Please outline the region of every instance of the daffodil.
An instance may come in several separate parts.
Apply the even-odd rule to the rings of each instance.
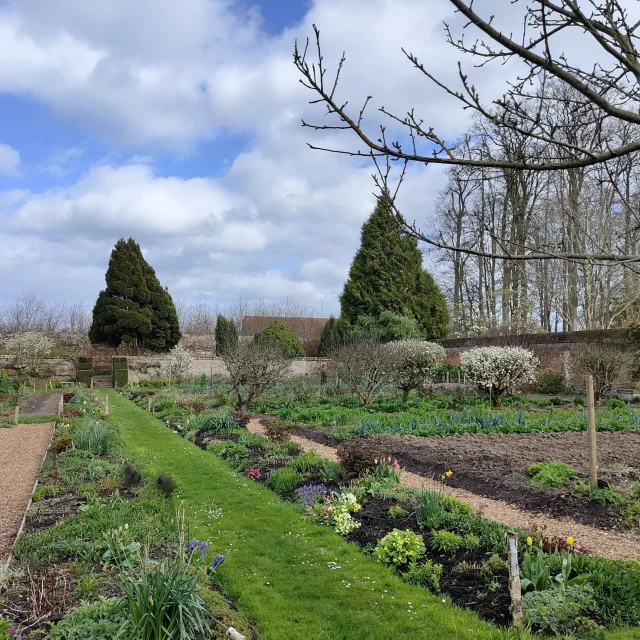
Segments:
[[[530,547],[533,545],[533,539],[531,537],[527,537],[526,540],[527,546]]]
[[[453,475],[453,471],[449,470],[445,472],[445,476],[447,477],[451,477]]]

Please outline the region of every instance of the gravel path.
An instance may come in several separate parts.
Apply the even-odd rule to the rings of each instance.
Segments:
[[[20,424],[10,428],[0,428],[0,562],[6,560],[19,529],[35,482],[40,469],[42,460],[47,449],[53,432],[53,422],[44,424]]]
[[[58,414],[59,405],[61,394],[56,394],[36,393],[27,397],[19,413],[24,416],[52,416]]]
[[[448,488],[447,493],[473,506],[478,513],[508,527],[517,527],[538,531],[541,535],[565,538],[571,534],[583,551],[603,557],[617,559],[640,558],[640,537],[629,534],[613,533],[578,523],[568,518],[557,519],[521,510],[505,502],[485,497],[457,488]],[[401,471],[401,478],[404,485],[431,490],[441,490],[443,485],[430,479],[408,471]],[[291,439],[301,445],[304,450],[315,450],[318,455],[334,461],[338,460],[335,448],[293,435]],[[254,418],[246,425],[250,432],[264,434],[265,430],[259,419]]]

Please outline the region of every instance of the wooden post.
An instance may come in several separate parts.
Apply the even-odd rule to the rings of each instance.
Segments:
[[[90,384],[90,388],[93,389],[93,384],[94,380],[93,379],[93,375],[91,378]]]
[[[590,475],[590,488],[592,491],[598,487],[597,456],[596,439],[596,430],[595,407],[594,395],[593,376],[588,374],[586,381],[587,391],[588,434],[589,457]]]
[[[450,382],[450,373],[447,369],[446,376],[446,384],[448,385]]]
[[[58,416],[60,416],[60,418],[63,414],[63,396],[61,395],[59,399]]]
[[[457,373],[458,381],[458,385],[460,385],[461,381],[461,374],[459,368],[458,371],[458,375]]]
[[[109,408],[109,398],[107,393],[106,397],[105,408],[105,412],[107,412],[108,414]]]
[[[14,424],[16,424],[17,426],[19,419],[19,406],[16,406],[15,409]]]
[[[151,397],[149,397],[148,400],[148,412],[151,413]]]
[[[520,577],[519,572],[517,537],[516,532],[508,531],[507,547],[509,568],[509,587],[512,604],[512,610],[513,624],[516,629],[519,637],[522,631],[523,624]]]

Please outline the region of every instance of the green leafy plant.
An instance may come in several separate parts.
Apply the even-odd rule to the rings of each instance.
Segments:
[[[480,548],[480,538],[476,535],[472,533],[468,533],[463,536],[461,547],[467,550],[474,550]]]
[[[122,482],[124,487],[130,489],[134,487],[139,485],[142,481],[142,475],[140,471],[136,465],[131,463],[127,463],[122,466],[121,470]]]
[[[305,353],[301,343],[295,333],[281,322],[276,320],[270,324],[264,329],[255,335],[254,339],[257,344],[279,350],[287,357],[304,357]]]
[[[55,437],[51,445],[51,452],[56,455],[66,451],[72,447],[74,438],[73,434],[69,433],[64,433],[56,437]]]
[[[190,430],[199,430],[206,433],[218,434],[231,432],[240,428],[240,424],[230,415],[223,413],[202,413],[190,420]]]
[[[591,492],[591,500],[601,505],[606,506],[617,507],[622,506],[625,502],[625,497],[619,493],[610,488],[602,488],[598,487]]]
[[[401,530],[394,528],[392,532],[383,537],[378,543],[374,552],[377,558],[384,563],[399,566],[416,561],[425,553],[426,549],[422,537],[409,530]]]
[[[562,393],[565,388],[564,376],[562,374],[550,371],[548,371],[541,374],[538,378],[536,387],[536,391],[543,394],[556,395]]]
[[[399,505],[394,505],[389,508],[388,513],[390,518],[395,519],[404,518],[408,516],[408,511]]]
[[[171,496],[177,486],[175,481],[172,476],[166,474],[162,474],[157,477],[156,483],[159,488],[166,497]]]
[[[250,458],[250,450],[245,444],[238,442],[227,445],[225,449],[225,458],[230,465],[237,469],[241,469],[246,459]]]
[[[407,581],[413,584],[425,587],[435,594],[440,593],[440,588],[439,579],[443,570],[443,566],[429,559],[422,563],[415,562],[410,565],[409,571],[403,576]]]
[[[507,572],[509,566],[507,560],[503,558],[498,554],[492,554],[492,556],[482,564],[481,569],[483,574],[491,576],[501,574]]]
[[[463,545],[463,538],[456,533],[444,530],[440,530],[434,532],[431,544],[433,549],[449,554],[452,554],[459,550]]]
[[[59,485],[39,485],[35,490],[32,496],[34,502],[51,497],[55,497],[57,495],[61,488]]]
[[[593,604],[594,590],[590,585],[574,585],[561,592],[554,590],[533,591],[525,594],[522,599],[523,617],[526,624],[534,628],[541,633],[552,634],[563,637],[568,636],[583,638],[604,638],[604,630],[585,616],[591,609]]]
[[[128,533],[129,526],[126,524],[103,534],[100,550],[103,567],[107,567],[113,565],[122,570],[132,569],[140,563],[140,551],[141,547],[140,543],[133,540]]]
[[[336,462],[325,460],[324,459],[319,470],[319,475],[322,482],[326,484],[331,484],[338,481],[342,476],[342,472],[340,464]]]
[[[287,494],[292,491],[298,486],[304,482],[304,476],[298,471],[289,467],[285,467],[276,470],[268,477],[267,484],[272,490],[281,495]]]
[[[81,423],[76,432],[73,442],[75,449],[82,451],[87,451],[96,455],[103,455],[109,453],[115,448],[116,442],[116,435],[112,428],[104,421],[93,419],[86,419]]]
[[[125,617],[126,622],[115,638],[139,638],[143,640],[189,640],[209,633],[206,605],[200,596],[198,583],[202,575],[195,563],[199,561],[200,553],[191,553],[186,560],[179,556],[172,560],[164,560],[154,567],[146,567],[137,574],[127,573],[118,583],[124,594],[119,607]]]
[[[323,459],[314,452],[316,451],[308,451],[301,454],[289,463],[289,466],[304,474],[318,471],[323,463]]]
[[[47,640],[112,640],[125,623],[125,617],[123,612],[117,609],[117,601],[113,599],[107,599],[83,605],[70,611],[58,622],[52,625],[47,636]]]
[[[576,477],[578,472],[571,466],[563,462],[556,461],[547,463],[536,463],[529,466],[528,472],[532,479],[532,484],[541,487],[548,487],[559,486]]]

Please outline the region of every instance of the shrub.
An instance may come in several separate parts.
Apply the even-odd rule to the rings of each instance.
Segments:
[[[230,415],[222,413],[202,413],[191,420],[190,429],[195,430],[199,430],[206,433],[212,433],[217,434],[224,433],[228,433],[240,428],[239,423]]]
[[[175,481],[172,476],[166,474],[162,474],[157,477],[156,484],[163,494],[167,497],[171,496],[177,486]]]
[[[292,358],[305,356],[305,352],[299,339],[292,330],[287,327],[280,321],[274,321],[261,331],[255,335],[254,339],[257,344],[280,351],[284,356]]]
[[[508,572],[509,565],[507,561],[495,552],[491,557],[482,564],[481,571],[485,574],[491,576],[502,574]]]
[[[55,345],[54,341],[44,334],[35,332],[23,332],[15,335],[7,339],[5,346],[8,352],[14,356],[13,367],[18,370],[24,375],[30,377],[37,377],[44,374],[44,370],[42,364],[42,359],[49,355]]]
[[[265,435],[270,439],[276,442],[281,443],[289,441],[291,437],[291,431],[293,426],[279,420],[266,424],[265,431]]]
[[[605,402],[605,406],[610,409],[625,409],[627,406],[626,402],[618,398],[612,397],[614,398],[608,398]]]
[[[75,448],[82,451],[87,451],[96,455],[103,455],[108,453],[114,449],[116,442],[116,437],[114,431],[104,422],[100,420],[87,419],[81,423],[75,434],[73,443]]]
[[[125,622],[124,613],[116,608],[116,600],[108,599],[86,604],[70,611],[58,622],[52,625],[47,636],[47,640],[96,640],[110,640],[116,637]]]
[[[374,552],[377,558],[384,563],[399,566],[416,561],[425,553],[426,549],[422,537],[409,530],[404,531],[394,528],[392,532],[383,537],[378,543]]]
[[[443,566],[428,559],[423,564],[412,563],[408,571],[404,576],[407,581],[412,584],[424,587],[437,595],[440,591],[439,579],[442,572]]]
[[[460,357],[460,364],[469,381],[475,383],[480,388],[489,391],[492,407],[500,407],[500,397],[504,392],[514,392],[518,384],[535,382],[535,371],[539,361],[531,351],[518,347],[479,347],[463,352]]]
[[[122,466],[121,471],[122,481],[124,487],[129,489],[134,487],[138,485],[142,482],[142,475],[140,471],[136,465],[131,463],[127,463]]]
[[[557,589],[541,591],[533,591],[525,594],[522,599],[523,617],[526,624],[531,626],[541,633],[552,634],[559,636],[573,636],[584,637],[585,628],[593,630],[594,624],[580,615],[589,611],[593,602],[594,590],[589,584],[568,586],[563,592]],[[597,634],[589,637],[598,638]]]
[[[18,377],[13,378],[9,377],[7,373],[3,370],[0,374],[0,393],[9,393],[14,392],[19,390],[20,386],[20,381]]]
[[[74,436],[70,433],[65,433],[56,437],[53,441],[51,446],[51,450],[54,455],[57,455],[71,448],[73,444]]]
[[[354,438],[338,446],[337,455],[342,466],[346,471],[360,474],[374,469],[377,465],[376,460],[380,460],[388,457],[388,448],[375,440],[366,438]]]
[[[584,375],[593,375],[594,395],[596,402],[609,391],[613,383],[629,373],[633,363],[633,354],[629,351],[624,351],[616,344],[604,342],[600,343],[590,343],[582,345],[573,358],[573,365],[576,373]]]
[[[480,544],[480,538],[473,533],[469,533],[464,535],[462,541],[462,548],[468,550],[475,550],[479,548]]]
[[[386,343],[394,341],[419,340],[423,337],[417,322],[413,317],[398,314],[388,310],[384,310],[378,316],[366,315],[359,315],[351,333],[356,338],[366,338],[377,342]]]
[[[176,640],[187,640],[198,637],[208,637],[210,633],[206,606],[199,594],[199,581],[201,574],[193,565],[199,555],[193,552],[185,562],[182,558],[162,561],[157,567],[145,568],[139,575],[125,575],[119,584],[124,593],[121,605],[129,632],[126,636],[149,640],[161,640],[165,638]]]
[[[283,467],[272,472],[268,479],[267,484],[270,488],[280,495],[283,495],[291,492],[304,481],[304,476],[299,472],[289,467]]]
[[[399,505],[394,505],[389,508],[388,514],[390,518],[395,519],[404,518],[408,516],[408,511]]]
[[[532,479],[532,484],[541,487],[551,487],[561,485],[570,480],[573,480],[577,475],[577,470],[563,462],[551,462],[547,463],[536,463],[529,466],[528,472]]]
[[[313,473],[319,470],[324,461],[314,450],[302,453],[288,465],[302,473]]]
[[[407,402],[410,391],[419,387],[429,380],[434,366],[446,357],[444,347],[435,343],[417,340],[406,340],[397,342],[391,342],[387,346],[393,354],[395,360],[394,364],[393,383],[403,391],[403,402]]]
[[[565,384],[563,375],[559,373],[550,371],[546,371],[539,376],[538,379],[536,389],[538,393],[553,395],[561,394],[565,389]]]
[[[452,554],[459,550],[463,545],[463,539],[459,534],[444,530],[440,530],[435,532],[434,532],[432,540],[432,548],[447,554]]]

